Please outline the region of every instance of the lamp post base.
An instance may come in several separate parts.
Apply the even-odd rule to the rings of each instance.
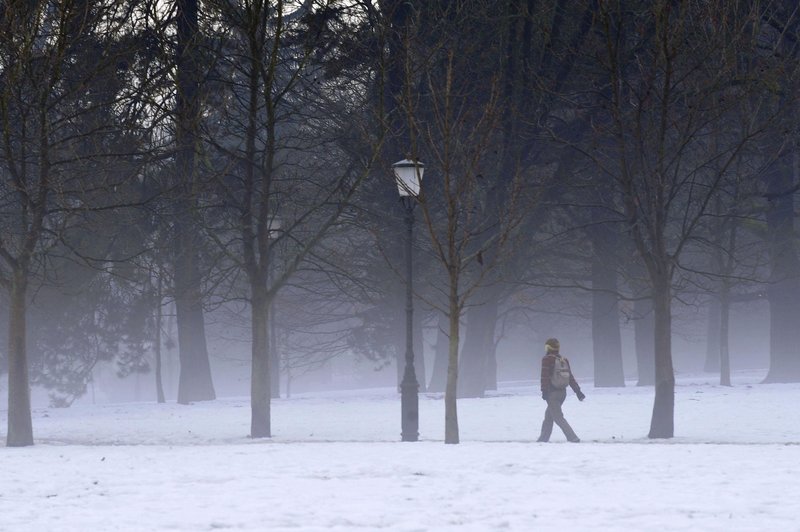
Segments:
[[[402,426],[401,440],[411,442],[418,441],[419,433],[419,407],[418,394],[419,386],[415,376],[406,371],[401,386],[401,428]]]

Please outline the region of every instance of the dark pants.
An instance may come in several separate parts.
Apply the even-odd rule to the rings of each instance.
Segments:
[[[566,398],[566,389],[562,390],[554,390],[549,393],[547,399],[547,407],[544,420],[542,424],[541,432],[538,441],[543,442],[548,442],[552,432],[554,422],[560,427],[569,441],[576,442],[580,440],[564,417],[562,410],[562,405]]]

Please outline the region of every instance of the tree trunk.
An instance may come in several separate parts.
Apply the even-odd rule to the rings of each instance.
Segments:
[[[470,307],[467,312],[467,325],[465,339],[461,354],[458,396],[467,398],[484,397],[490,352],[494,346],[494,338],[498,309],[498,303],[496,297],[490,297],[480,305]]]
[[[607,208],[595,206],[591,210],[592,225],[588,232],[592,247],[591,273],[592,277],[592,331],[594,370],[594,386],[599,387],[617,387],[625,385],[622,355],[622,345],[620,332],[617,275],[619,238],[616,230],[617,224],[609,222]],[[604,204],[613,205],[613,195],[608,191],[606,186],[602,186],[594,192],[598,194]]]
[[[8,371],[8,421],[7,446],[11,447],[28,446],[33,445],[33,437],[31,411],[30,392],[26,343],[26,308],[27,278],[26,274],[16,272],[13,277],[10,295],[9,308]]]
[[[766,216],[768,229],[771,267],[770,282],[767,292],[770,311],[770,368],[764,382],[800,382],[800,329],[797,322],[800,311],[800,282],[797,277],[800,267],[794,243],[794,214],[793,195],[784,193],[793,185],[792,173],[785,161],[776,161],[769,175],[768,191],[777,195],[771,202]]]
[[[195,154],[200,115],[199,102],[199,69],[197,61],[199,43],[198,34],[198,0],[176,0],[176,55],[177,77],[176,106],[176,171],[178,182],[178,209],[176,225],[177,254],[174,273],[176,292],[175,296],[179,344],[180,371],[178,395],[178,402],[182,404],[215,398],[205,337],[201,282],[202,278],[199,272],[196,231],[193,218],[195,175]]]
[[[617,290],[616,255],[614,248],[614,239],[607,227],[598,224],[591,233],[593,242],[592,277],[592,332],[594,367],[594,386],[599,387],[625,387],[625,382],[623,366]]]
[[[269,329],[270,347],[269,351],[270,369],[270,376],[271,380],[270,387],[271,391],[270,393],[272,398],[280,398],[280,388],[281,368],[279,351],[278,346],[278,339],[276,331],[275,309],[275,305],[271,303],[269,311]]]
[[[493,308],[488,316],[488,321],[486,329],[485,345],[484,349],[486,354],[485,368],[483,373],[484,381],[484,391],[489,390],[497,390],[497,366],[496,351],[497,343],[495,337],[498,325],[498,319],[500,302],[499,301],[499,294],[492,294],[490,301],[487,301],[486,305],[493,305]]]
[[[720,370],[720,339],[721,326],[720,317],[720,300],[716,297],[712,297],[708,306],[706,353],[706,357],[704,367],[704,372],[714,373]]]
[[[457,301],[457,292],[451,289],[451,301],[449,307],[449,346],[447,380],[445,395],[445,444],[459,444],[459,434],[457,410],[458,357],[459,351],[459,329],[460,325]]]
[[[621,338],[619,325],[617,297],[606,292],[594,292],[592,306],[592,333],[594,360],[594,387],[625,387],[625,381],[622,361]]]
[[[723,280],[719,298],[720,311],[719,334],[719,350],[720,372],[720,385],[725,386],[731,386],[731,373],[729,347],[729,325],[730,303],[730,288],[728,280]]]
[[[485,390],[490,391],[495,391],[498,389],[497,364],[497,343],[493,337],[492,341],[488,347],[487,356],[487,366],[485,374],[486,379],[485,382]]]
[[[427,392],[427,387],[426,368],[424,347],[423,328],[423,319],[422,312],[415,308],[413,316],[413,349],[415,354],[414,363],[419,389],[419,392]]]
[[[797,352],[800,345],[800,329],[797,322],[798,311],[797,307],[800,300],[800,292],[794,281],[779,282],[769,287],[767,291],[770,311],[770,364],[769,371],[764,381],[768,383],[785,382],[800,382],[800,363]]]
[[[668,274],[662,274],[660,278],[654,279],[653,295],[655,356],[655,397],[650,429],[649,438],[672,438],[674,434],[674,394],[675,382],[672,359],[671,346],[671,288]]]
[[[635,300],[634,305],[635,320],[634,325],[635,345],[638,377],[637,386],[652,386],[655,382],[655,330],[654,320],[653,303],[650,298]]]
[[[252,289],[251,315],[252,329],[251,335],[252,343],[251,392],[251,438],[258,438],[271,437],[271,397],[270,390],[269,337],[268,333],[269,305],[267,300],[265,287],[255,285]]]
[[[446,387],[449,356],[449,339],[448,335],[449,327],[449,322],[446,313],[439,313],[437,328],[437,336],[432,374],[428,390],[430,392],[444,392]]]
[[[159,274],[157,288],[156,307],[154,349],[155,355],[155,383],[158,403],[165,403],[165,397],[162,378],[162,325],[163,319],[162,300],[163,296],[162,291],[162,279],[160,271]]]
[[[179,281],[178,277],[184,276],[176,271],[176,306],[180,368],[178,394],[178,404],[188,404],[194,401],[212,400],[216,398],[212,379],[205,335],[203,309],[198,284],[194,281],[190,281],[191,287],[184,284],[185,279]]]

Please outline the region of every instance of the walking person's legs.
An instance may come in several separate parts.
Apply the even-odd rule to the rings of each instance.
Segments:
[[[548,442],[552,432],[553,426],[553,418],[550,412],[549,402],[548,400],[548,405],[546,408],[544,420],[543,419],[540,435],[537,441],[540,442]]]
[[[539,440],[544,442],[548,441],[552,431],[553,422],[559,426],[567,438],[571,442],[579,442],[579,439],[563,415],[562,406],[566,397],[566,390],[556,390],[550,392],[547,399],[547,408],[544,421],[542,425],[542,431]]]

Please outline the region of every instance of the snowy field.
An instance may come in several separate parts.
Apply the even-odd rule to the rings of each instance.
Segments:
[[[680,377],[676,395],[676,438],[656,443],[646,439],[653,396],[652,388],[597,389],[583,382],[587,400],[580,404],[571,392],[563,410],[583,442],[569,445],[556,427],[550,444],[535,443],[544,407],[534,383],[504,386],[490,398],[459,401],[460,446],[443,445],[443,401],[439,394],[421,396],[420,443],[400,443],[399,438],[399,398],[391,389],[312,394],[273,401],[273,439],[262,441],[249,440],[249,405],[245,399],[227,399],[193,405],[142,403],[34,410],[35,447],[0,449],[0,531],[272,530],[277,531],[352,530],[523,530],[800,530],[800,385],[760,385],[760,373],[736,374],[734,388],[715,387],[712,376]],[[7,412],[1,411],[0,426],[4,442]]]

